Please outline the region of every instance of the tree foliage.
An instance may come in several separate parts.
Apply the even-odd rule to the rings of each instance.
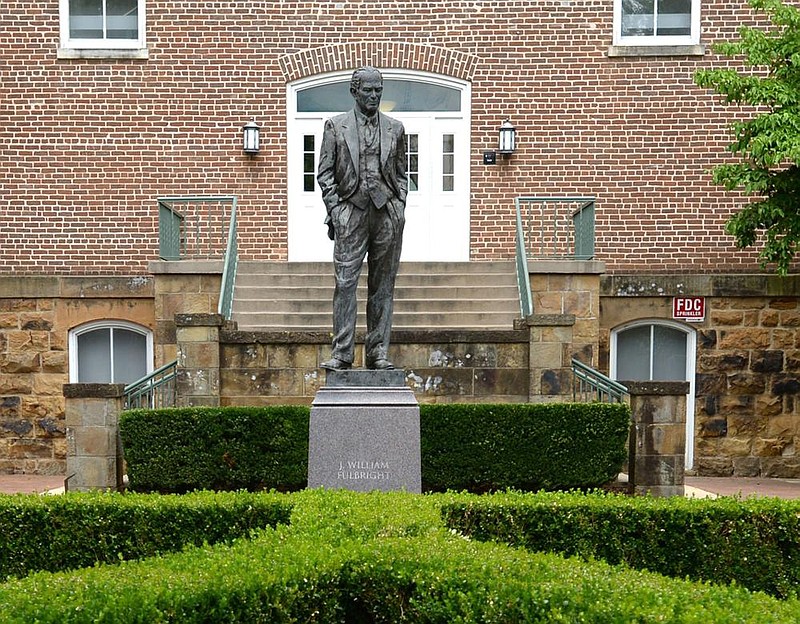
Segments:
[[[694,75],[697,85],[712,88],[722,96],[725,103],[756,107],[758,113],[747,121],[735,122],[732,127],[734,138],[728,149],[741,158],[738,162],[720,165],[713,170],[713,181],[731,190],[737,189],[761,198],[746,205],[727,222],[726,231],[733,236],[740,248],[755,246],[764,236],[764,245],[759,255],[763,264],[776,263],[779,274],[786,274],[800,243],[800,8],[775,0],[750,0],[750,5],[769,19],[769,25],[762,29],[748,26],[740,27],[738,40],[715,44],[714,50],[729,57],[741,58],[746,66],[743,71],[728,69],[701,70]]]

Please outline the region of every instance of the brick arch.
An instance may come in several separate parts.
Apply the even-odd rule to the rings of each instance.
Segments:
[[[417,70],[452,77],[467,81],[472,80],[479,58],[471,54],[434,46],[386,41],[388,42],[360,42],[329,45],[285,55],[279,58],[280,66],[287,83],[314,75],[352,69],[366,65],[387,68]]]

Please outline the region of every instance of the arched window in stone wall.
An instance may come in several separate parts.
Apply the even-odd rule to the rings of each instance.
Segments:
[[[149,329],[129,322],[113,320],[102,320],[88,323],[72,329],[69,333],[69,345],[70,383],[117,383],[128,384],[141,378],[153,371],[153,336]]]
[[[693,328],[677,322],[660,319],[649,319],[627,323],[612,330],[610,345],[610,376],[614,379],[622,381],[688,381],[690,385],[686,403],[686,467],[690,469],[693,464],[694,446],[694,413],[696,334]]]

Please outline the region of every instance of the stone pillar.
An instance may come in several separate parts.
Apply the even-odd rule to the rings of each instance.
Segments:
[[[195,406],[220,406],[220,348],[219,339],[220,329],[224,324],[224,318],[219,314],[175,314],[178,370],[177,375],[177,403],[178,407]]]
[[[531,331],[530,370],[530,401],[572,400],[571,361],[574,357],[590,365],[594,363],[599,349],[599,306],[600,276],[605,270],[604,263],[593,260],[548,260],[538,259],[529,263],[530,283],[535,314],[525,320]]]
[[[524,319],[530,332],[529,368],[530,372],[529,391],[529,401],[534,402],[561,400],[572,395],[572,384],[571,364],[573,337],[573,327],[575,323],[575,316],[571,314],[535,314]]]
[[[640,495],[649,493],[654,496],[683,496],[686,437],[686,397],[689,390],[689,382],[656,382],[624,381],[630,395],[633,424],[631,435],[631,457],[629,461],[629,482],[635,494]]]
[[[107,490],[120,490],[122,486],[123,459],[119,435],[119,416],[123,407],[124,384],[65,384],[63,388],[65,403],[67,449],[67,489],[74,491]]]

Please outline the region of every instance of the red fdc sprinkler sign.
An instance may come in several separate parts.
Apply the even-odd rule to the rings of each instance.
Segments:
[[[696,322],[703,321],[705,317],[705,297],[673,297],[673,318],[691,322]]]

